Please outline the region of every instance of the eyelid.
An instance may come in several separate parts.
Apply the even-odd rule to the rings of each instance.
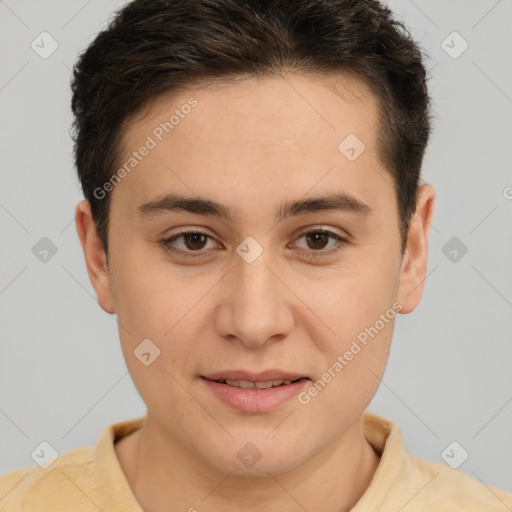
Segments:
[[[332,227],[324,225],[315,225],[313,226],[309,226],[298,231],[295,237],[299,237],[312,232],[324,232],[347,240],[351,237],[346,231],[341,234],[336,232]]]

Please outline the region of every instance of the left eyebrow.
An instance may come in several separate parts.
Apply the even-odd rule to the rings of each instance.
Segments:
[[[212,215],[232,222],[235,218],[235,213],[223,204],[204,197],[185,196],[181,194],[167,194],[162,197],[146,203],[138,207],[138,215],[142,218],[166,213],[181,210],[200,215]],[[280,221],[291,216],[296,216],[323,211],[341,211],[366,215],[373,213],[372,208],[360,200],[346,193],[330,193],[325,195],[292,201],[287,201],[276,210],[276,219]]]
[[[373,213],[372,208],[365,203],[351,195],[344,193],[330,193],[326,195],[284,203],[277,211],[276,217],[279,221],[290,216],[294,216],[321,211],[343,211],[349,213],[355,213],[365,215]]]

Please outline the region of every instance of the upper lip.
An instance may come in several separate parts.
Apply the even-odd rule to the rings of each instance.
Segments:
[[[292,381],[302,378],[307,378],[305,375],[276,369],[270,369],[257,373],[241,370],[227,370],[209,374],[203,375],[205,379],[218,381],[223,380],[246,381],[251,382],[265,382],[277,380]]]

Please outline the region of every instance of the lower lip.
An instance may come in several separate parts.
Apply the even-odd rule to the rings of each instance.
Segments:
[[[236,387],[203,378],[202,379],[218,398],[228,405],[243,412],[254,413],[262,413],[274,410],[299,393],[307,383],[308,379],[302,379],[293,383],[260,390]]]

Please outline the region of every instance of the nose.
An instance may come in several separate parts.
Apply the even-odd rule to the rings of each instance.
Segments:
[[[292,330],[295,321],[290,300],[293,295],[274,268],[276,265],[268,261],[264,253],[250,264],[240,258],[236,259],[232,271],[227,275],[221,302],[216,313],[216,324],[219,334],[225,337],[238,340],[249,348],[257,348],[268,342],[284,339]]]

